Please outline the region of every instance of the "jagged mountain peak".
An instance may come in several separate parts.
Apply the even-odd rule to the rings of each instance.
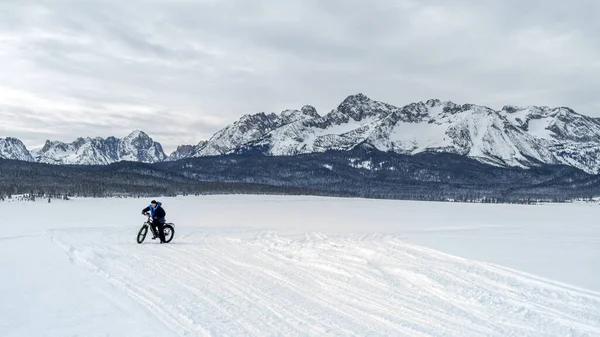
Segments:
[[[309,105],[305,105],[299,110],[288,109],[281,112],[278,122],[281,126],[287,124],[305,120],[321,118],[314,107]]]
[[[84,138],[82,137],[78,137],[72,144],[78,148],[84,145],[85,143],[90,142],[95,140],[97,141],[101,141],[101,139],[95,138],[93,139],[89,137]]]
[[[425,106],[426,105],[431,108],[436,107],[442,105],[442,101],[439,99],[429,99],[425,102]]]
[[[277,114],[273,113],[272,113],[258,112],[260,113],[252,114],[245,114],[236,122],[239,123],[248,123],[261,122],[274,120],[277,118]]]
[[[383,118],[399,108],[392,105],[374,100],[368,97],[362,93],[358,93],[347,97],[340,105],[327,116],[330,119],[336,119],[335,124],[345,123],[349,121],[348,118],[349,118],[355,121],[361,121],[370,118]]]
[[[533,105],[525,106],[509,105],[505,105],[499,112],[509,115],[512,114],[519,114],[523,112],[533,114],[543,115],[548,116],[557,114],[559,108],[551,108],[547,106],[541,106]],[[572,110],[570,111],[575,113]]]
[[[34,160],[30,153],[22,142],[22,141],[16,138],[12,137],[7,137],[5,138],[0,138],[0,158],[3,159],[19,160],[24,161],[32,161]]]
[[[56,141],[46,140],[43,147],[38,151],[42,151],[45,152],[47,151],[53,146],[57,143]]]
[[[305,115],[308,116],[315,118],[319,118],[320,116],[317,111],[316,108],[311,105],[305,105],[301,108],[301,112]]]
[[[155,143],[149,135],[144,132],[139,130],[135,130],[124,138],[123,137],[122,144],[129,144],[129,148],[124,151],[139,149],[148,149],[152,147]],[[105,140],[110,141],[110,137]],[[113,136],[112,138],[116,140]]]
[[[12,137],[8,137],[4,138],[0,138],[0,140],[1,140],[7,143],[14,144],[22,144],[22,143],[18,138]]]
[[[353,94],[346,97],[341,104],[350,104],[359,102],[362,103],[368,102],[373,100],[366,95],[360,92],[359,93]]]
[[[123,138],[126,139],[149,139],[151,138],[148,134],[143,131],[139,130],[135,130],[133,131],[125,137]]]
[[[559,116],[575,116],[587,118],[593,118],[581,114],[568,107],[558,106],[560,107],[552,107],[541,105],[530,105],[526,106],[508,105],[504,105],[500,111],[507,114],[512,114],[521,112],[526,111],[532,113],[540,113],[545,115],[554,117]]]
[[[280,113],[278,117],[283,120],[289,120],[291,121],[305,116],[302,111],[298,110],[290,109],[286,109]]]
[[[274,113],[269,113],[262,112],[255,114],[247,114],[242,117],[239,121],[235,122],[231,125],[230,129],[234,129],[239,128],[239,132],[246,132],[257,129],[268,128],[277,123],[278,119],[278,115]]]
[[[466,111],[473,108],[473,106],[466,104],[461,106],[451,101],[443,101],[439,99],[429,99],[425,101],[412,102],[400,108],[393,107],[392,112],[389,117],[387,122],[393,122],[391,123],[401,122],[416,123],[437,118],[441,114],[455,114]]]
[[[423,117],[429,115],[430,109],[426,104],[427,103],[419,102],[415,102],[408,105],[407,105],[398,110],[394,111],[397,113],[400,113],[408,115],[415,117]]]

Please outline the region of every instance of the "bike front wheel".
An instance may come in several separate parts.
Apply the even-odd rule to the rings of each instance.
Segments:
[[[140,244],[143,242],[148,232],[148,225],[144,224],[140,229],[137,236],[137,243]]]

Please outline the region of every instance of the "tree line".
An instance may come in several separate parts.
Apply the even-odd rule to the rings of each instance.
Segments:
[[[486,165],[462,156],[447,154],[428,154],[409,156],[359,149],[353,151],[330,151],[325,153],[283,157],[270,157],[258,155],[234,155],[185,159],[179,161],[150,164],[121,162],[105,166],[62,166],[6,160],[0,160],[0,200],[8,200],[16,195],[28,195],[30,199],[66,199],[74,197],[142,197],[213,194],[261,194],[306,195],[412,200],[501,203],[563,202],[577,198],[590,199],[600,195],[600,178],[566,166],[543,166],[531,169],[505,168]],[[354,163],[367,163],[371,170],[365,169]]]

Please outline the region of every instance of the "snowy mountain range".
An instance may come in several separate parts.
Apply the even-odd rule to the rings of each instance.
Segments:
[[[497,166],[533,167],[542,164],[566,164],[596,175],[600,170],[600,122],[596,119],[579,114],[568,108],[554,108],[534,106],[523,107],[507,106],[498,111],[487,107],[470,104],[459,105],[449,101],[431,100],[398,107],[373,100],[362,94],[348,96],[334,111],[320,117],[312,107],[306,106],[300,110],[284,111],[280,115],[259,113],[254,115],[247,115],[214,135],[209,141],[198,144],[193,156],[201,156],[258,151],[267,155],[285,156],[334,150],[348,150],[360,146],[403,154],[414,154],[426,152],[443,152],[464,155],[482,162]]]
[[[426,152],[441,152],[464,155],[490,165],[528,168],[542,164],[562,164],[575,167],[593,174],[600,174],[600,121],[577,113],[566,107],[551,108],[543,106],[506,106],[499,110],[471,104],[458,104],[434,99],[398,107],[373,100],[362,94],[348,96],[337,108],[322,117],[314,107],[307,105],[298,110],[285,110],[279,114],[263,113],[247,115],[216,133],[208,140],[194,145],[182,145],[167,157],[159,144],[141,131],[136,131],[122,140],[115,138],[80,138],[69,144],[48,141],[44,147],[28,155],[14,138],[0,139],[0,157],[56,164],[107,164],[123,160],[139,161],[148,163],[236,153],[256,152],[272,156],[291,156],[300,154],[324,152],[328,150],[347,150],[363,147],[402,154],[414,154]]]
[[[79,138],[71,143],[65,143],[57,141],[47,141],[43,148],[31,151],[31,155],[36,162],[51,164],[72,165],[104,165],[122,161],[132,161],[148,163],[153,163],[163,161],[168,159],[159,143],[155,142],[145,133],[141,131],[134,131],[123,139],[119,139],[114,137],[102,138],[98,137],[94,138]]]

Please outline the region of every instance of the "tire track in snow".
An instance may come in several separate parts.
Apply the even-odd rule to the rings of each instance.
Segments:
[[[70,229],[53,232],[53,238],[74,260],[101,275],[161,319],[179,334],[208,336],[227,335],[386,335],[409,336],[461,335],[480,336],[513,336],[534,335],[589,336],[600,335],[600,294],[563,285],[498,266],[464,259],[403,242],[400,238],[388,235],[348,235],[331,238],[319,233],[306,233],[303,238],[289,239],[272,232],[258,232],[248,239],[248,230],[243,233],[211,231],[188,234],[169,245],[137,244],[125,240],[131,233],[120,230],[93,229],[83,230]]]
[[[80,264],[87,268],[101,277],[114,286],[118,288],[131,298],[135,300],[147,310],[151,315],[156,316],[157,320],[162,323],[170,329],[177,333],[189,331],[190,327],[185,324],[182,320],[172,315],[161,307],[161,303],[153,299],[154,296],[147,291],[142,285],[127,282],[122,279],[115,277],[105,269],[93,263],[93,256],[101,256],[100,252],[114,252],[106,246],[100,246],[105,249],[92,249],[92,242],[82,241],[84,249],[80,250],[59,239],[58,240],[57,235],[64,231],[58,230],[52,230],[50,234],[52,241],[65,251],[73,263]],[[120,255],[112,253],[113,257],[117,257]],[[115,260],[115,265],[121,262]]]

